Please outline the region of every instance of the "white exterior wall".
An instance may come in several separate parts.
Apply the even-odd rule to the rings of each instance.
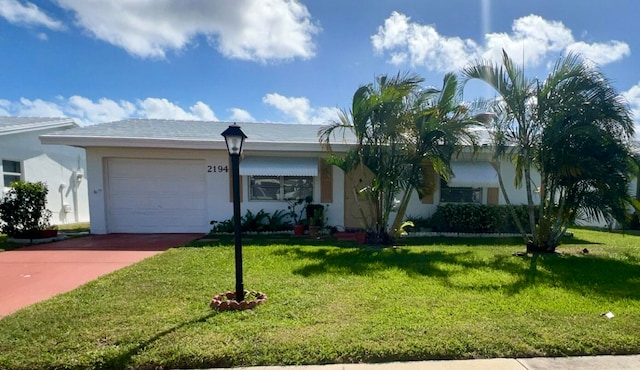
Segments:
[[[41,130],[0,136],[0,159],[22,162],[22,180],[30,182],[42,181],[47,185],[49,192],[47,198],[47,207],[52,213],[51,224],[57,224],[84,222],[89,222],[89,209],[86,179],[83,178],[87,170],[84,149],[55,145],[44,145],[40,143],[38,136],[56,130]],[[83,173],[82,178],[77,182],[77,172]],[[0,177],[0,182],[5,188],[4,180]]]
[[[525,187],[516,188],[514,184],[515,172],[515,168],[511,162],[507,160],[501,160],[500,167],[503,180],[507,193],[512,204],[527,204],[526,191]],[[406,216],[428,217],[432,215],[436,210],[439,204],[440,194],[439,185],[434,194],[434,204],[423,204],[420,200],[416,192],[413,193],[411,200],[406,212]],[[489,161],[487,153],[481,153],[472,159],[475,161]],[[535,170],[532,174],[533,182],[539,186],[540,180],[539,174]],[[487,187],[483,188],[483,204],[487,204]],[[499,204],[507,204],[500,190],[499,193]],[[463,156],[454,160],[462,161],[466,161],[470,160],[468,156]],[[539,197],[534,196],[534,201],[539,203]]]
[[[89,170],[87,175],[91,216],[91,225],[92,233],[99,234],[108,233],[107,207],[108,203],[108,180],[105,176],[105,164],[108,158],[157,159],[193,159],[202,160],[204,164],[202,170],[206,175],[206,199],[207,219],[200,229],[203,234],[211,230],[210,220],[220,221],[230,219],[233,213],[233,206],[229,196],[230,192],[229,172],[207,172],[207,166],[229,166],[229,158],[227,150],[152,149],[126,148],[87,148],[87,162]],[[242,195],[241,212],[243,216],[249,208],[254,213],[262,209],[271,213],[277,210],[287,210],[288,203],[284,201],[250,201],[248,191],[248,180],[245,175],[242,179]],[[342,223],[344,211],[342,206],[343,192],[343,176],[341,171],[334,167],[333,184],[333,195],[334,203],[329,205],[328,214],[331,224]],[[314,201],[320,204],[320,180],[318,176],[314,183]],[[247,155],[261,155],[255,153]]]
[[[524,177],[522,183],[522,187],[516,188],[514,184],[515,174],[515,167],[509,160],[501,160],[500,166],[504,184],[512,204],[527,204],[526,189],[524,185]],[[540,183],[540,177],[537,171],[532,171],[532,178],[534,184],[539,187]],[[540,199],[538,195],[534,191],[534,203],[539,203]],[[500,191],[500,199],[499,204],[507,204]]]

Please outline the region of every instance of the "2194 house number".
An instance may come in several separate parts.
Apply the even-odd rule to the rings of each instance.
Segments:
[[[207,172],[210,173],[228,173],[228,165],[207,165]]]

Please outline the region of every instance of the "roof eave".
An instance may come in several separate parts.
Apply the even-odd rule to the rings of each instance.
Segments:
[[[91,137],[81,136],[43,135],[39,137],[42,144],[63,145],[86,148],[91,147],[145,148],[168,149],[180,149],[215,150],[222,149],[227,150],[224,141],[185,139],[167,139],[133,138]],[[320,152],[324,151],[320,143],[300,142],[283,142],[279,143],[269,142],[255,142],[247,141],[245,144],[245,150],[260,150],[276,152]],[[351,146],[347,144],[332,145],[333,151],[346,151]]]
[[[11,126],[4,129],[0,129],[0,136],[7,135],[24,133],[36,131],[43,131],[52,129],[63,128],[71,128],[80,127],[73,120],[69,120],[67,121],[62,121],[39,123],[35,124]]]

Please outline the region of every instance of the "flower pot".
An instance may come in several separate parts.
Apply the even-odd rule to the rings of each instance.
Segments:
[[[40,232],[40,237],[43,238],[53,238],[57,237],[58,231],[57,229],[45,229]]]
[[[312,237],[317,237],[318,233],[320,228],[317,226],[309,226],[309,236]]]
[[[304,225],[300,224],[298,225],[294,225],[293,229],[295,237],[296,236],[300,236],[304,235]]]

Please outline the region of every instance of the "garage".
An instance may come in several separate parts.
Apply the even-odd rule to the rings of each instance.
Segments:
[[[206,206],[205,164],[203,160],[120,158],[105,158],[107,229],[109,233],[178,233],[201,232],[208,224]]]

